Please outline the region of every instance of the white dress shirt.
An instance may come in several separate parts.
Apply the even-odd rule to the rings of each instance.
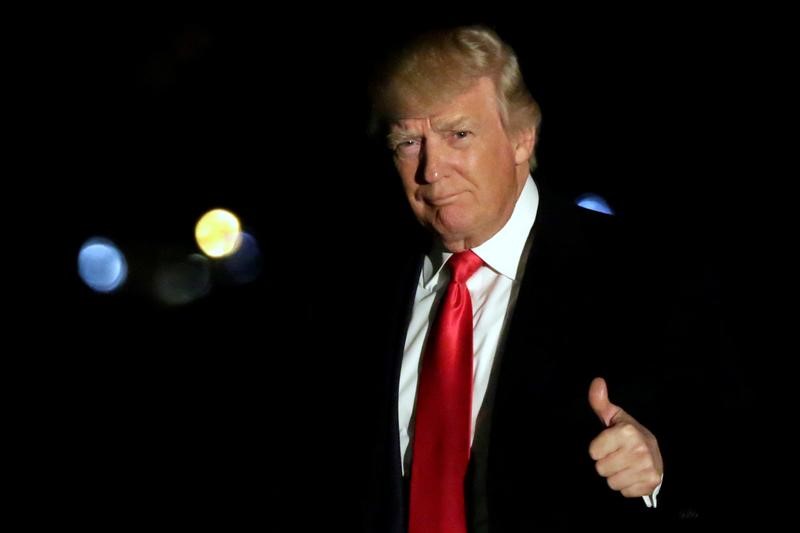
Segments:
[[[495,235],[472,251],[485,262],[466,282],[472,301],[473,311],[473,394],[471,418],[471,443],[474,436],[476,420],[487,389],[490,375],[513,290],[519,283],[516,276],[526,242],[537,213],[539,201],[538,189],[529,175],[509,220]],[[404,457],[410,440],[409,428],[415,403],[421,355],[431,319],[433,306],[442,298],[449,282],[449,270],[441,268],[453,253],[434,248],[425,258],[414,300],[413,308],[405,342],[400,376],[398,410],[400,449],[400,458]],[[652,503],[646,495],[645,502],[649,508],[655,502],[656,488]]]

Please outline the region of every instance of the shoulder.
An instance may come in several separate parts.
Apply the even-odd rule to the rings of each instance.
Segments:
[[[630,245],[631,237],[622,218],[588,210],[577,205],[574,198],[570,198],[550,189],[540,187],[539,204],[532,232],[532,244],[533,256],[540,260],[547,260],[558,272],[571,273],[585,279],[590,279],[617,271],[622,266],[629,262],[624,259],[631,249]]]

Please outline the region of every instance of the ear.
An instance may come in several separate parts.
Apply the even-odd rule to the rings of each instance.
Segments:
[[[536,139],[536,133],[535,128],[524,128],[518,131],[514,136],[512,140],[514,150],[515,164],[519,165],[525,163],[526,165],[533,155]]]

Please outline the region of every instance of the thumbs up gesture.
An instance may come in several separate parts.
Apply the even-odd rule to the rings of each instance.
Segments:
[[[594,378],[589,389],[589,402],[591,407],[606,427],[591,443],[589,449],[590,455],[595,462],[597,472],[606,479],[611,489],[619,491],[626,497],[636,497],[650,495],[660,483],[663,471],[662,459],[656,439],[649,430],[640,424],[620,407],[610,402],[606,383],[603,378]]]

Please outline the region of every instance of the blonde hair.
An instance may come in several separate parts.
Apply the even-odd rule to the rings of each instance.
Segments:
[[[496,89],[499,112],[504,128],[512,134],[528,128],[539,129],[541,118],[540,108],[525,85],[515,52],[492,30],[483,26],[468,26],[430,32],[415,39],[393,56],[376,75],[370,88],[372,105],[371,130],[375,134],[388,122],[403,117],[424,115],[426,110],[469,90],[483,77],[491,79]],[[535,158],[531,157],[531,168],[535,167]]]

